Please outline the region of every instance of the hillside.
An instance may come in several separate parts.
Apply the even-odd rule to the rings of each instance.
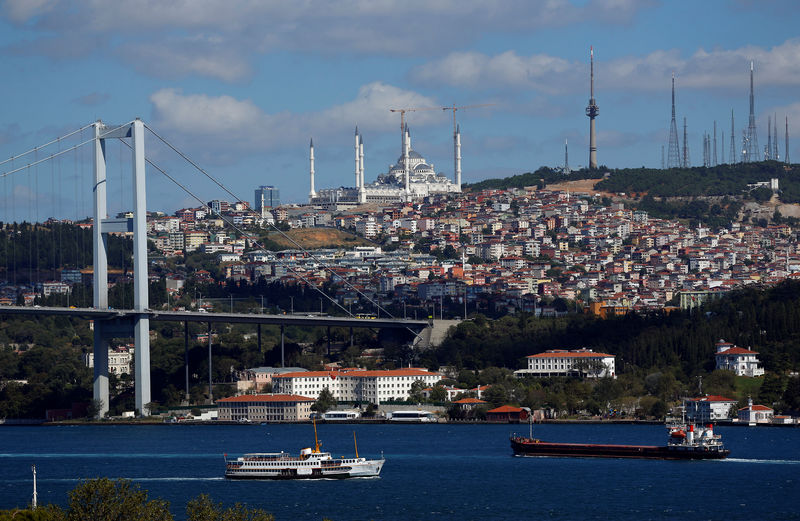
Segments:
[[[289,249],[296,248],[298,244],[305,249],[332,248],[351,248],[357,246],[371,246],[373,244],[366,240],[353,234],[334,228],[299,228],[283,232],[286,236],[281,233],[276,231],[270,232],[266,235],[268,240],[283,248]],[[291,240],[287,239],[287,235]],[[293,239],[297,244],[293,243]]]

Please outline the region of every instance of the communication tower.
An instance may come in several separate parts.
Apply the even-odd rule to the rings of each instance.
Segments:
[[[731,123],[730,146],[729,152],[730,156],[730,164],[734,164],[737,162],[737,158],[735,140],[734,115],[733,109],[731,109]]]
[[[590,119],[590,136],[589,159],[589,169],[597,169],[597,154],[595,126],[595,119],[599,113],[599,108],[596,103],[594,96],[593,85],[593,47],[590,47],[590,97],[589,104],[586,108],[585,113]]]
[[[675,107],[675,77],[673,72],[672,79],[672,110],[668,149],[667,168],[677,168],[682,166],[679,145],[679,140],[677,131]]]
[[[690,166],[689,150],[688,143],[687,120],[684,116],[683,139],[683,162],[682,164],[683,168],[689,168]]]
[[[760,155],[757,136],[757,132],[754,111],[754,89],[753,87],[754,65],[751,60],[750,69],[750,92],[749,103],[750,107],[749,116],[749,124],[747,129],[745,155],[742,160],[744,162],[749,162],[758,161]]]

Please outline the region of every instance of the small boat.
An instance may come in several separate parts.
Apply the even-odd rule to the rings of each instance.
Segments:
[[[378,477],[385,462],[384,458],[369,460],[359,456],[354,432],[355,458],[333,458],[329,452],[320,451],[321,444],[317,437],[316,423],[314,422],[315,448],[302,448],[299,455],[292,455],[286,452],[272,453],[250,453],[231,460],[225,455],[226,470],[225,477],[231,479],[341,479],[357,477]]]
[[[668,425],[668,439],[666,445],[658,446],[565,443],[548,442],[533,438],[532,434],[528,437],[512,435],[510,441],[514,455],[523,456],[625,458],[651,459],[690,460],[725,459],[731,452],[724,448],[720,435],[714,434],[713,425],[698,427],[692,424],[681,423]]]

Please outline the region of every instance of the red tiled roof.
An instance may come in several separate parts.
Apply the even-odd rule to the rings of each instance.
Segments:
[[[754,411],[773,411],[773,409],[763,405],[754,405],[738,409],[741,411],[748,410],[748,409]]]
[[[709,402],[737,402],[735,400],[718,395],[708,395],[703,397],[693,398],[690,400],[698,402],[700,401]]]
[[[261,394],[257,395],[243,395],[219,399],[216,403],[230,403],[253,402],[314,402],[315,399],[298,395],[282,394]]]
[[[510,406],[511,405],[506,405],[487,411],[487,413],[518,413],[522,411],[522,408]]]
[[[474,404],[487,403],[487,402],[476,398],[468,397],[469,398],[464,398],[453,402],[451,403],[462,404]]]
[[[615,355],[593,352],[576,352],[561,351],[557,352],[546,352],[528,356],[527,358],[582,358],[605,357],[614,357]]]
[[[742,355],[755,355],[759,352],[752,351],[745,348],[737,347],[732,347],[723,351],[717,352],[715,356],[721,356],[733,354]]]

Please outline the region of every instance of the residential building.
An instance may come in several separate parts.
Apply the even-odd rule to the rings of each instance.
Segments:
[[[774,410],[766,406],[762,405],[753,404],[752,398],[748,398],[748,406],[739,409],[737,413],[737,419],[741,422],[745,422],[751,425],[762,423],[772,423],[774,418]]]
[[[716,369],[720,369],[733,371],[738,376],[756,377],[764,375],[764,369],[759,367],[758,352],[738,347],[731,343],[720,340],[716,345]]]
[[[513,373],[518,377],[533,376],[540,377],[563,376],[583,376],[591,378],[600,377],[607,377],[616,378],[615,363],[615,355],[595,352],[589,349],[584,348],[577,350],[571,350],[556,349],[533,355],[527,357],[528,365],[526,369],[518,370]]]
[[[708,395],[698,398],[688,398],[684,400],[684,408],[687,421],[697,423],[710,423],[731,418],[732,413],[737,404],[736,400],[716,395]]]

